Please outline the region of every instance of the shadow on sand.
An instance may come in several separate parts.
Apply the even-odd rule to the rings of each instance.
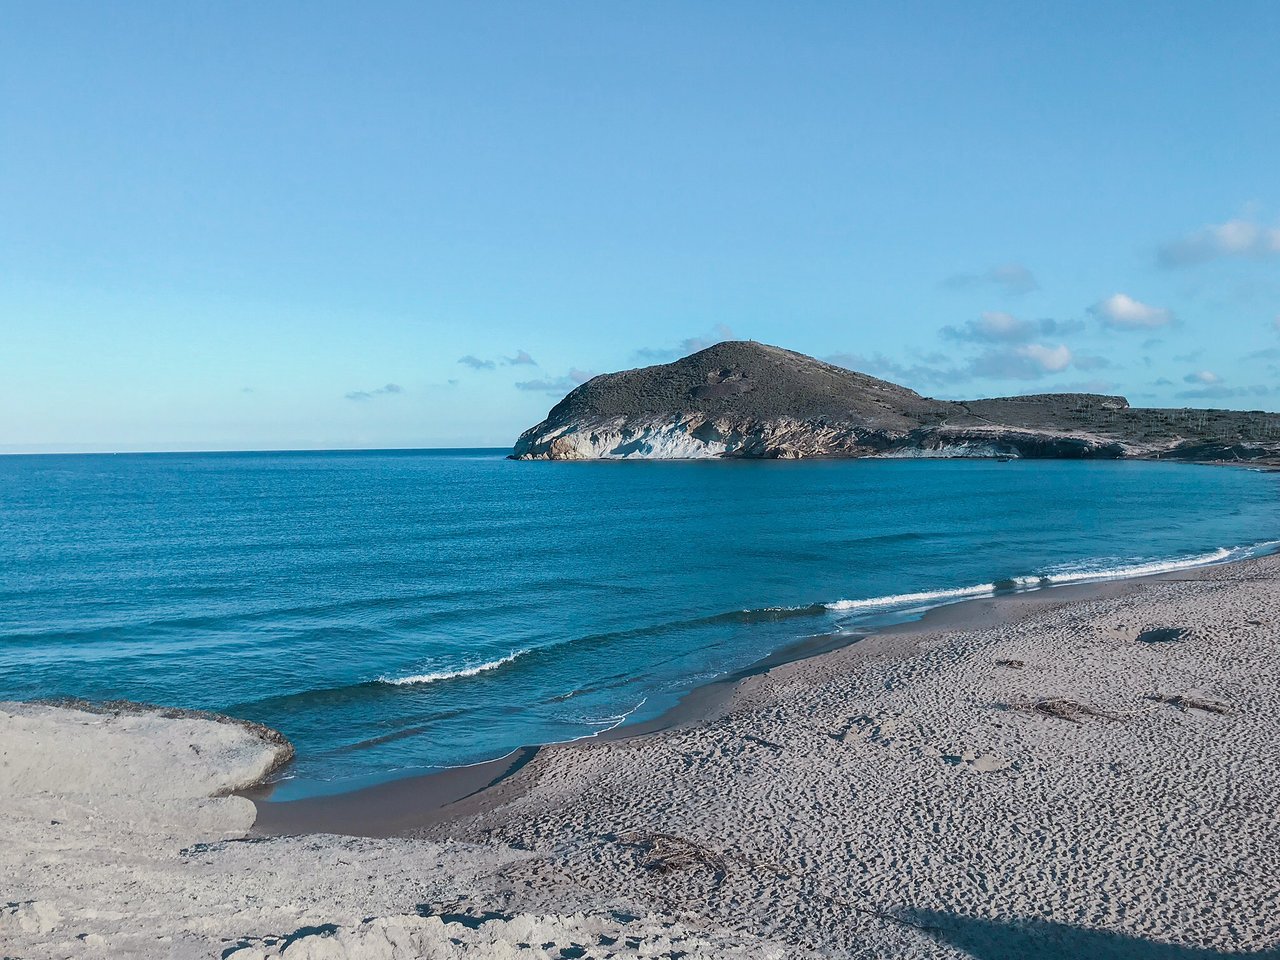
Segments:
[[[912,912],[913,921],[930,929],[932,936],[969,954],[977,960],[1230,960],[1280,960],[1280,947],[1257,951],[1232,952],[1175,945],[1044,921],[1002,922],[927,911]]]

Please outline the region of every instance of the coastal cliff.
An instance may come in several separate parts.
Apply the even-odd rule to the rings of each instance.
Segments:
[[[1199,462],[1238,461],[1274,464],[1280,462],[1280,414],[1219,410],[1132,408],[1124,397],[1093,394],[1048,394],[958,402],[926,398],[910,389],[777,347],[746,341],[724,342],[671,363],[598,376],[574,389],[552,408],[545,420],[521,434],[511,456],[515,459],[624,459],[928,457],[1167,459]]]

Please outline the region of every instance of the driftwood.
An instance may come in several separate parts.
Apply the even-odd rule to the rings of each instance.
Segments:
[[[1120,722],[1130,719],[1125,715],[1100,709],[1066,698],[1044,698],[1033,701],[1016,702],[1008,705],[1008,709],[1031,713],[1048,718],[1059,719],[1080,725],[1085,717]]]
[[[641,866],[648,870],[663,874],[696,867],[708,868],[720,879],[728,870],[727,858],[713,849],[697,842],[666,833],[633,830],[612,837],[618,844],[641,851]]]
[[[1193,709],[1224,716],[1232,711],[1230,706],[1220,702],[1184,695],[1151,694],[1146,699],[1177,707],[1183,710]]]

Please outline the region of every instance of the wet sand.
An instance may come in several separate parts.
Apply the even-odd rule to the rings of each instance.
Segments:
[[[762,676],[786,666],[848,650],[859,656],[915,653],[914,638],[938,632],[983,629],[1010,622],[1049,605],[1070,601],[1122,596],[1148,581],[1199,580],[1200,568],[1138,578],[1057,586],[959,601],[936,606],[909,620],[858,633],[809,637],[754,663],[688,691],[674,707],[653,719],[617,727],[590,738],[569,743],[522,747],[503,757],[467,766],[398,779],[351,792],[273,803],[269,786],[243,793],[258,804],[254,833],[264,836],[325,832],[356,836],[383,837],[410,834],[418,830],[493,809],[510,800],[521,787],[505,783],[541,754],[578,749],[584,745],[634,740],[710,722],[730,711],[736,698]]]

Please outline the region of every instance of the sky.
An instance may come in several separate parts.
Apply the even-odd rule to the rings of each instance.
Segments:
[[[595,374],[669,360],[723,338],[754,339],[822,357],[944,399],[1074,390],[1123,393],[1136,405],[1280,409],[1280,114],[1276,89],[1280,4],[925,2],[606,2],[102,4],[0,0],[0,452],[507,446],[571,387]]]

